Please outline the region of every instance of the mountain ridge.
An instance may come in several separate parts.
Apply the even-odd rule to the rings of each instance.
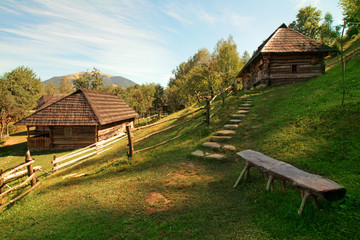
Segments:
[[[112,85],[116,85],[124,87],[127,87],[136,85],[137,84],[133,81],[124,77],[120,76],[116,76],[109,74],[100,72],[100,74],[103,78],[103,83],[104,81],[105,86]],[[77,72],[79,73],[75,73],[61,76],[55,76],[49,79],[42,81],[43,84],[50,84],[51,81],[54,84],[60,84],[62,78],[66,77],[70,79],[72,81],[77,78],[82,74],[84,74],[84,72]]]

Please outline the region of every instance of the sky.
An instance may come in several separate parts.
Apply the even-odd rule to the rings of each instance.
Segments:
[[[91,71],[95,67],[102,72],[127,78],[139,84],[156,83],[166,86],[172,74],[172,70],[182,62],[186,61],[200,49],[206,48],[213,53],[218,41],[233,36],[240,57],[245,50],[251,54],[265,39],[283,23],[288,24],[294,20],[300,8],[311,5],[322,11],[323,17],[327,11],[334,16],[334,24],[341,24],[342,12],[336,0],[190,0],[44,0],[0,0],[0,76],[20,66],[28,66],[44,81],[54,76],[61,76],[83,71]]]

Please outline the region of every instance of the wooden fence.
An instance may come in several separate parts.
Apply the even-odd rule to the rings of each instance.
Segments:
[[[36,171],[40,170],[41,166],[33,167],[34,160],[31,158],[29,150],[27,151],[25,161],[26,162],[5,170],[1,170],[0,181],[0,211],[8,205],[16,201],[31,191],[40,184],[36,177]],[[8,195],[13,192],[24,188],[31,183],[31,188],[27,189],[18,195],[14,198],[10,200],[7,199]],[[13,182],[26,176],[28,177],[22,182],[14,186]],[[27,170],[22,170],[23,168],[27,168]],[[9,189],[5,190],[6,186]]]
[[[102,153],[111,149],[113,144],[121,140],[126,137],[125,133],[121,134],[113,137],[93,144],[83,148],[77,150],[60,157],[54,156],[52,163],[54,165],[53,167],[53,171],[56,172],[60,169],[78,162],[82,160],[84,160],[95,155]]]

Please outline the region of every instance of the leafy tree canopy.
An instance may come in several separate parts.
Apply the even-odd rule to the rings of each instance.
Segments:
[[[100,90],[103,88],[104,88],[103,78],[100,73],[99,70],[94,67],[92,72],[87,71],[81,75],[76,79],[73,82],[76,89],[76,90],[83,89]]]
[[[320,37],[320,21],[322,20],[321,15],[321,11],[316,9],[316,7],[312,7],[311,5],[308,6],[300,9],[296,17],[296,20],[289,24],[289,27],[302,33],[314,39],[319,39]]]

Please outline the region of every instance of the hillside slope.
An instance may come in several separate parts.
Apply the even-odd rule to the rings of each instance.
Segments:
[[[290,163],[306,171],[324,176],[344,186],[347,190],[346,198],[336,202],[319,201],[320,210],[314,209],[311,203],[306,204],[302,218],[296,214],[301,201],[299,190],[289,186],[286,193],[282,192],[280,184],[275,183],[275,191],[271,193],[265,191],[266,179],[255,170],[251,170],[249,180],[235,189],[231,188],[245,164],[233,153],[227,152],[228,160],[220,161],[199,159],[190,155],[217,130],[221,129],[241,103],[241,96],[228,98],[223,108],[212,118],[210,127],[203,125],[193,132],[167,144],[151,150],[136,154],[132,160],[126,158],[126,140],[108,153],[94,158],[85,163],[58,176],[41,177],[41,186],[0,215],[0,236],[5,239],[49,239],[258,239],[360,239],[360,123],[360,55],[348,62],[346,80],[347,92],[345,105],[341,107],[341,74],[339,66],[334,67],[323,76],[307,82],[266,88],[256,94],[251,111],[241,123],[235,136],[229,143],[236,146],[238,151],[246,149],[258,150],[270,156]],[[135,144],[135,150],[155,144],[178,135],[191,128],[192,121]],[[170,125],[179,124],[178,119],[134,134],[135,139]],[[172,117],[193,110],[189,108],[168,117]],[[202,121],[201,111],[193,117],[201,117],[196,121]]]

